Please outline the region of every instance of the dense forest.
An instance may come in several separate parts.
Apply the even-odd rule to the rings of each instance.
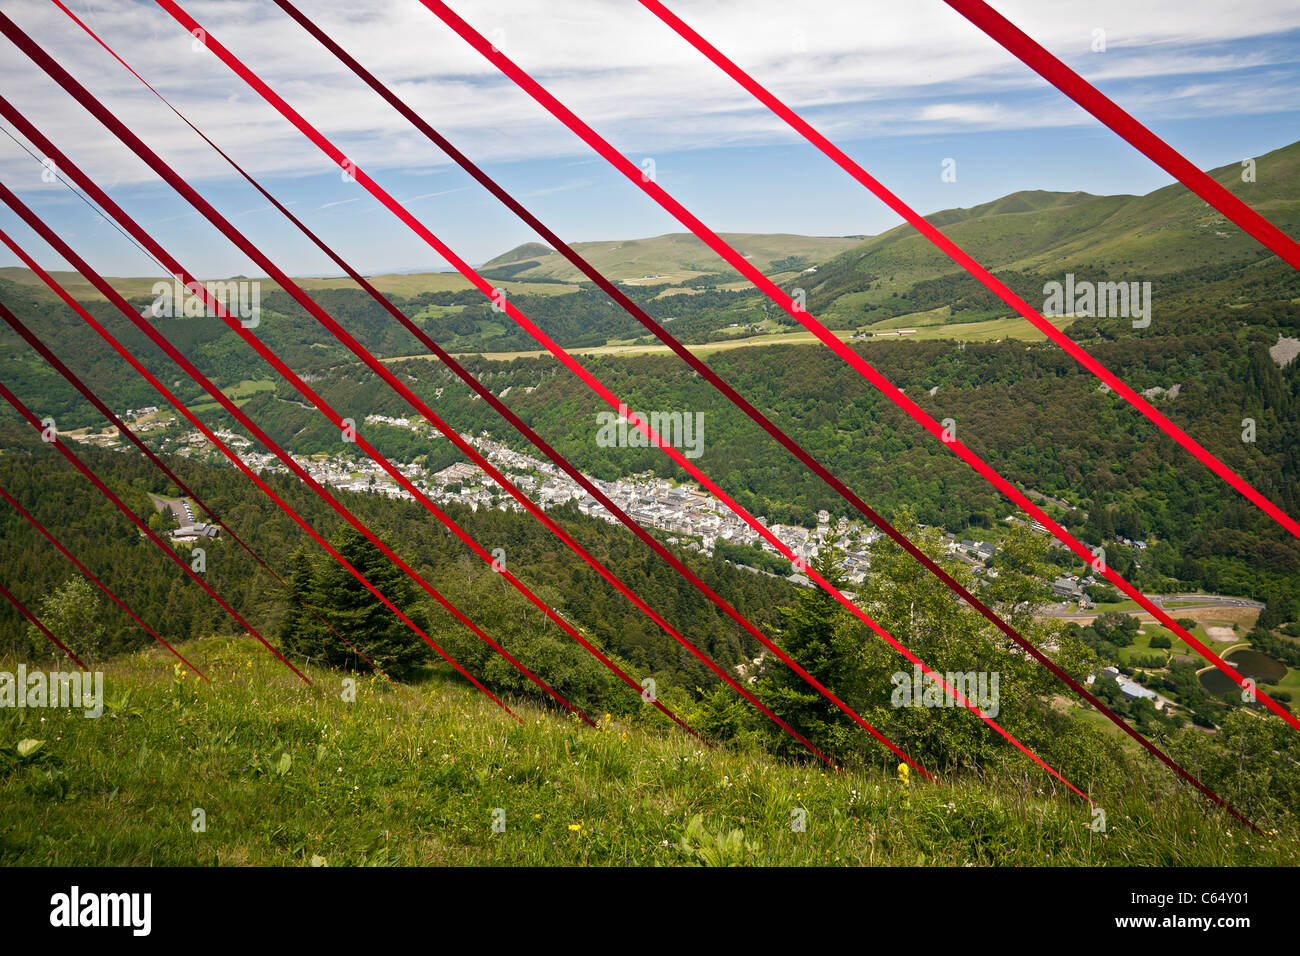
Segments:
[[[11,413],[3,416],[6,452],[0,455],[0,483],[167,641],[182,641],[238,626],[61,457]],[[450,516],[489,550],[503,548],[512,571],[549,604],[583,627],[613,653],[669,684],[692,689],[717,679],[530,516],[448,506]],[[346,506],[485,630],[491,621],[516,638],[576,646],[419,506],[374,495],[339,492]],[[552,515],[576,539],[703,650],[731,667],[757,652],[756,642],[625,531],[561,508]],[[345,573],[318,547],[303,551],[303,532],[234,468],[212,466],[172,457],[168,464],[211,505],[225,522],[292,585],[306,560],[316,573]],[[208,543],[204,579],[273,642],[282,634],[292,595],[232,541]],[[18,513],[6,506],[0,514],[0,553],[8,584],[30,607],[78,575]],[[784,580],[736,569],[722,560],[682,554],[683,560],[760,628],[770,628],[794,588]],[[74,450],[145,520],[156,511],[148,495],[180,493],[141,456],[74,445]],[[326,538],[340,536],[344,522],[304,486],[284,476],[267,475],[267,483]],[[104,601],[100,651],[105,656],[133,649],[151,640],[126,614]],[[17,611],[6,603],[0,610],[0,628],[11,652],[51,654],[44,637],[28,633]],[[401,591],[389,598],[404,609],[433,602],[400,574]],[[463,628],[442,612],[427,611],[441,635]]]

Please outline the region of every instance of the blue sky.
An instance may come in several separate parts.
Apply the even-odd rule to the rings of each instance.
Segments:
[[[1021,188],[1139,194],[1170,183],[1168,176],[936,0],[900,14],[895,3],[810,1],[793,14],[783,4],[757,0],[742,9],[729,1],[672,3],[673,8],[830,137],[921,213],[984,202]],[[653,157],[658,182],[717,231],[874,234],[898,223],[884,206],[794,134],[631,0],[535,5],[456,3],[460,12],[636,162]],[[1004,3],[998,7],[1204,169],[1256,157],[1300,138],[1300,12],[1282,4],[1134,3]],[[682,231],[680,226],[415,3],[386,4],[358,14],[352,6],[328,2],[301,7],[566,240],[622,239]],[[191,51],[185,33],[151,3],[82,1],[72,6],[143,74],[364,273],[444,267],[436,255],[266,106],[206,51]],[[267,2],[189,3],[187,8],[466,259],[474,264],[536,237]],[[36,1],[6,4],[5,11],[149,142],[287,271],[301,275],[336,271],[156,100],[50,5]],[[193,271],[209,276],[258,273],[254,266],[2,40],[0,82],[10,98]],[[0,176],[102,272],[114,275],[155,274],[148,259],[59,185],[40,182],[40,166],[6,137],[0,137]],[[0,224],[50,267],[64,265],[5,210]],[[943,159],[956,159],[957,182],[940,181]],[[1107,50],[1089,49],[1097,28],[1106,29]]]

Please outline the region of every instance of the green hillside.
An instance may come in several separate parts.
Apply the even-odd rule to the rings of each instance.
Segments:
[[[1072,271],[1081,278],[1105,276],[1154,281],[1170,274],[1203,267],[1231,265],[1243,267],[1272,257],[1261,245],[1178,182],[1143,196],[1096,196],[1085,193],[1018,192],[972,208],[946,210],[925,217],[988,269],[1059,278]],[[819,268],[812,294],[821,307],[838,315],[880,304],[920,282],[962,270],[909,224],[871,238]],[[1258,157],[1255,183],[1242,182],[1242,166],[1233,164],[1210,171],[1211,176],[1289,234],[1300,232],[1300,142]]]
[[[685,282],[705,274],[729,272],[728,267],[701,240],[687,233],[675,233],[644,239],[573,243],[573,248],[606,276],[614,281],[662,284]],[[721,233],[722,238],[764,272],[799,271],[816,265],[859,244],[863,237],[812,237],[784,234]],[[527,243],[488,262],[484,268],[489,270],[511,267],[511,278],[548,279],[568,282],[585,281],[585,277],[562,256],[537,243]],[[523,269],[516,267],[529,261],[535,264]]]
[[[484,263],[482,268],[487,269],[513,264],[550,255],[554,251],[548,246],[538,242],[528,242],[517,247]]]
[[[1093,792],[1107,811],[1106,832],[1092,832],[1089,806],[1030,772],[903,783],[892,766],[837,774],[811,764],[790,764],[741,748],[707,748],[690,738],[611,718],[594,730],[514,702],[521,726],[471,688],[436,678],[410,687],[410,701],[382,682],[358,676],[355,703],[342,700],[342,673],[307,667],[316,687],[307,689],[251,640],[206,638],[185,647],[213,680],[210,686],[181,675],[164,653],[147,650],[105,665],[105,713],[94,721],[68,710],[0,712],[0,865],[523,865],[939,865],[1296,866],[1300,845],[1290,828],[1259,838],[1206,809],[1204,802],[1151,766]]]

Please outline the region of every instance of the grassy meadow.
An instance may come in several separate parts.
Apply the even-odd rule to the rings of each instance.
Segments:
[[[902,865],[1297,865],[1300,856],[1296,832],[1259,837],[1224,817],[1154,764],[1106,798],[1106,832],[1093,832],[1088,805],[1038,772],[982,780],[964,776],[935,784],[901,778],[891,762],[850,773],[779,761],[750,749],[714,749],[650,723],[626,724],[601,717],[599,730],[524,703],[513,704],[519,724],[471,687],[436,674],[401,693],[374,676],[357,676],[354,703],[343,700],[343,673],[308,667],[308,688],[250,639],[208,638],[182,649],[213,681],[204,685],[158,648],[105,664],[105,712],[97,719],[60,709],[0,710],[0,863],[7,865]]]

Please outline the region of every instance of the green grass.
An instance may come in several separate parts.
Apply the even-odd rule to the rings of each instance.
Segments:
[[[275,383],[269,379],[244,379],[234,385],[222,389],[223,393],[234,402],[237,407],[241,407],[257,394],[266,391],[274,391]],[[221,408],[220,404],[214,401],[190,404],[191,411],[199,413],[217,410]]]
[[[234,400],[246,399],[261,392],[274,390],[275,382],[270,379],[245,379],[234,385],[222,390],[225,395]]]
[[[1126,663],[1130,663],[1134,655],[1142,656],[1157,655],[1167,658],[1172,655],[1195,653],[1171,631],[1158,624],[1151,622],[1143,622],[1140,629],[1144,632],[1136,634],[1132,645],[1120,649],[1121,659]],[[1172,646],[1170,649],[1150,647],[1150,640],[1159,634],[1169,638]]]
[[[1300,669],[1290,667],[1281,679],[1275,683],[1263,685],[1266,689],[1274,689],[1285,690],[1291,692],[1293,696],[1293,701],[1300,702]]]
[[[952,339],[971,342],[996,341],[1011,338],[1027,342],[1043,341],[1047,336],[1023,318],[1016,316],[974,322],[945,325],[935,325],[919,327],[915,335],[907,337],[922,340]],[[1072,317],[1047,317],[1047,321],[1057,329],[1064,329],[1076,320]]]
[[[914,335],[885,337],[873,341],[898,341],[930,339],[977,341],[1001,340],[1010,336],[1025,341],[1043,340],[1045,336],[1021,318],[1007,318],[983,322],[954,325],[919,326]],[[814,333],[802,330],[797,332],[778,331],[689,346],[691,353],[703,357],[715,353],[740,348],[776,346],[824,346]],[[619,344],[611,342],[601,346],[568,349],[572,355],[636,356],[671,353],[671,348],[662,344]],[[519,351],[452,353],[458,357],[473,355],[496,361],[512,361],[518,358],[539,358],[550,354],[543,350],[523,350]],[[390,362],[432,357],[428,352],[386,357],[381,361]],[[856,332],[842,330],[831,332],[839,340],[847,342]],[[1051,318],[1051,323],[1060,329],[1075,320],[1071,319]],[[739,330],[722,330],[729,335],[744,334]],[[909,328],[913,327],[904,324],[896,327]]]
[[[1118,602],[1098,603],[1092,610],[1099,614],[1109,612],[1132,611],[1136,611],[1140,608],[1134,600],[1126,599]]]
[[[792,345],[820,345],[819,340],[811,332],[802,331],[754,335],[746,338],[688,346],[694,355],[705,356],[717,352],[757,346]],[[620,344],[610,343],[599,346],[569,349],[570,354],[577,356],[636,356],[656,354],[668,354],[672,351],[668,346],[659,344]],[[512,361],[518,358],[537,358],[551,354],[544,350],[525,350],[519,351],[453,353],[456,357],[478,356],[495,361]],[[385,363],[434,357],[429,353],[418,353],[410,355],[385,357],[381,360]],[[832,332],[840,340],[847,340],[853,333],[846,331]]]
[[[0,710],[0,862],[9,865],[310,865],[419,865],[936,864],[1297,865],[1300,847],[1291,832],[1260,841],[1222,819],[1187,789],[1165,781],[1160,768],[1144,768],[1127,792],[1106,797],[1107,833],[1090,831],[1088,806],[1041,775],[903,785],[892,769],[834,774],[817,765],[782,763],[756,751],[715,749],[650,724],[603,721],[599,731],[522,704],[518,725],[471,688],[436,677],[412,689],[413,703],[376,678],[359,678],[355,703],[341,700],[341,674],[308,668],[316,687],[303,686],[252,640],[206,639],[183,648],[213,679],[211,687],[175,674],[171,658],[151,649],[104,666],[108,707],[98,720],[63,710]],[[16,744],[25,738],[44,741],[33,754],[19,757]],[[807,811],[805,833],[791,826],[795,810]],[[505,832],[491,828],[496,808],[505,812]],[[206,830],[193,830],[196,808],[205,813]]]

